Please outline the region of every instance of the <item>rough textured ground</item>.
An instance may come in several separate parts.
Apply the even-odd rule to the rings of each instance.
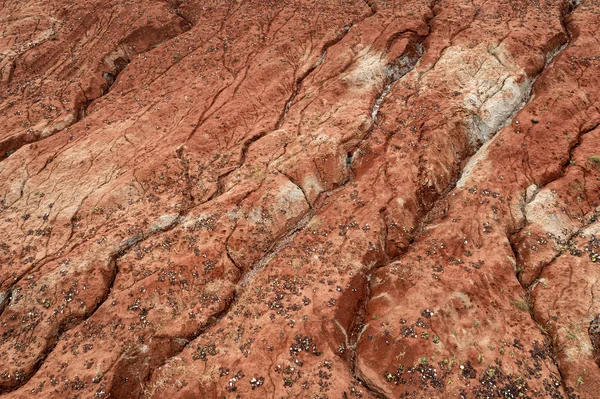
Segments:
[[[596,0],[495,1],[421,0],[154,0],[26,1],[6,0],[0,6],[0,398],[480,398],[600,398],[600,2]]]

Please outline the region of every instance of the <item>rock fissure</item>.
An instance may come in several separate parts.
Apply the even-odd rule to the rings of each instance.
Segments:
[[[100,70],[90,72],[102,75],[102,81],[93,82],[96,86],[82,88],[82,81],[75,81],[75,87],[80,90],[83,99],[73,98],[73,109],[65,109],[71,113],[66,115],[59,121],[54,123],[61,115],[51,120],[44,128],[37,131],[35,127],[31,127],[23,133],[16,130],[7,130],[0,139],[0,162],[8,157],[25,145],[31,144],[62,131],[79,122],[87,116],[88,107],[95,101],[107,95],[118,76],[128,65],[131,57],[138,54],[127,49],[125,43],[119,42],[115,48],[105,57],[104,65],[101,64]],[[175,36],[161,38],[156,42],[147,43],[145,47],[150,48],[158,45],[167,40],[184,33],[189,30],[189,26],[184,31],[177,32]],[[62,30],[57,32],[53,29],[46,42],[59,41],[58,34],[62,34]],[[98,92],[95,94],[88,96],[87,92]],[[76,64],[75,57],[72,53],[73,64]],[[48,106],[53,111],[58,107]],[[67,102],[67,100],[61,98],[61,102]],[[73,82],[62,82],[68,85]],[[45,76],[43,80],[47,80],[49,76]],[[74,70],[80,69],[75,65]],[[179,18],[185,19],[176,13]],[[43,119],[48,119],[46,114]],[[167,30],[173,27],[166,27]],[[6,82],[10,84],[10,79]]]
[[[110,275],[104,292],[102,297],[98,298],[95,305],[92,309],[88,309],[80,317],[76,316],[66,319],[56,327],[57,334],[48,342],[38,356],[32,367],[29,371],[21,373],[16,383],[8,387],[4,386],[0,387],[0,393],[10,392],[19,388],[25,384],[32,378],[42,365],[47,356],[54,350],[62,335],[64,333],[89,319],[104,304],[111,294],[116,278],[119,273],[118,260],[130,251],[135,247],[149,238],[161,233],[169,231],[178,225],[182,220],[182,216],[180,215],[174,218],[170,218],[167,222],[161,221],[158,226],[150,228],[148,232],[139,236],[135,236],[121,242],[118,247],[108,257],[107,263]],[[10,300],[13,288],[10,288],[8,299]],[[11,306],[9,301],[6,306]]]
[[[598,322],[598,218],[600,181],[597,49],[594,26],[599,7],[594,0],[533,3],[517,0],[509,3],[412,0],[405,3],[298,0],[272,5],[257,0],[213,2],[177,1],[79,4],[76,8],[45,0],[7,5],[11,18],[1,18],[5,41],[0,44],[0,115],[11,131],[50,127],[48,136],[24,146],[0,162],[1,201],[0,276],[4,293],[0,305],[0,387],[5,398],[122,397],[308,397],[381,398],[404,397],[522,397],[593,399],[600,388]],[[52,131],[70,111],[80,121]]]

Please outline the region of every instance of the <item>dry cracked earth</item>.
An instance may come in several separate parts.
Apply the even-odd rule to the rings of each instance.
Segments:
[[[600,0],[169,0],[0,0],[0,398],[539,398],[600,399]]]

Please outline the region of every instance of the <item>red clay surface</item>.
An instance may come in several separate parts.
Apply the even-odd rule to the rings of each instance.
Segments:
[[[0,1],[0,398],[533,398],[600,399],[600,1],[314,0],[159,0],[23,1]]]

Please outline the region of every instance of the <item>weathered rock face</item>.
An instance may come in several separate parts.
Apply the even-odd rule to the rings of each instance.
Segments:
[[[600,3],[596,0],[473,2],[414,0],[404,1],[104,1],[45,1],[0,3],[0,197],[0,396],[10,398],[253,397],[344,398],[600,398],[600,63]]]

